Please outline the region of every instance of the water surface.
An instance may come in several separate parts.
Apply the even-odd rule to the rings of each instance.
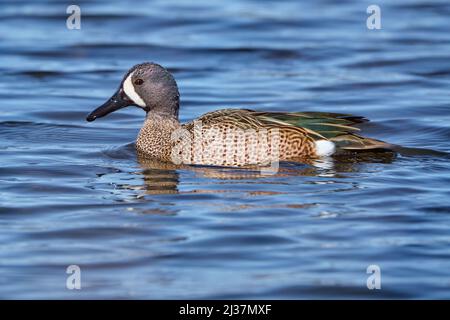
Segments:
[[[419,149],[450,152],[450,42],[448,1],[378,1],[382,14],[382,30],[367,30],[366,23],[368,1],[239,1],[158,1],[76,1],[82,11],[82,30],[66,30],[66,1],[1,1],[0,6],[0,100],[0,298],[140,298],[291,298],[450,298],[450,165],[448,156]],[[373,120],[362,127],[366,135],[410,148],[399,154],[371,154],[343,157],[313,165],[286,163],[275,176],[264,176],[249,170],[210,168],[176,168],[137,157],[133,144],[144,117],[143,111],[131,107],[89,124],[84,116],[113,93],[126,69],[142,61],[155,61],[169,68],[177,78],[182,98],[181,121],[189,121],[208,111],[229,107],[282,111],[323,111],[353,113]],[[75,263],[82,269],[82,290],[66,290],[66,267]],[[382,269],[382,290],[368,290],[366,268],[374,263]]]

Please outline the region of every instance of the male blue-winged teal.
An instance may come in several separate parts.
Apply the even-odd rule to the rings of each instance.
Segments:
[[[180,123],[178,118],[180,97],[175,79],[166,69],[156,63],[142,63],[131,68],[124,77],[117,92],[105,103],[88,115],[87,121],[93,121],[110,113],[131,105],[137,106],[146,111],[147,117],[137,139],[136,148],[140,153],[152,158],[166,162],[189,164],[227,166],[240,166],[264,164],[273,161],[291,161],[329,156],[341,150],[391,149],[391,145],[381,141],[361,136],[355,133],[360,130],[353,125],[367,120],[363,118],[341,114],[313,112],[261,112],[245,109],[224,109],[207,113],[195,120],[184,124]]]

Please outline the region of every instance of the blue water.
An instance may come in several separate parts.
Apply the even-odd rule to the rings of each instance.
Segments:
[[[444,0],[377,1],[382,13],[382,30],[368,30],[366,24],[368,1],[142,1],[76,1],[82,12],[80,31],[66,29],[66,1],[0,1],[0,299],[161,298],[319,298],[450,298],[450,159],[446,153],[450,151],[450,3]],[[137,157],[133,144],[145,116],[141,109],[128,108],[92,123],[85,122],[85,116],[114,92],[123,74],[132,64],[151,60],[171,69],[178,82],[182,98],[181,121],[189,121],[208,111],[229,107],[279,111],[323,111],[351,113],[372,119],[362,127],[366,135],[410,148],[399,154],[367,154],[339,158],[317,165],[286,163],[275,176],[262,176],[252,171],[205,168],[176,168]],[[81,269],[81,290],[66,289],[66,267],[77,264]],[[381,271],[381,290],[369,290],[366,285],[368,265],[378,265]]]

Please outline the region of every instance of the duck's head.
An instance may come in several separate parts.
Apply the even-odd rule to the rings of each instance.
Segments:
[[[179,94],[176,82],[172,75],[166,69],[159,65],[154,63],[144,63],[133,66],[125,75],[118,89],[108,101],[93,111],[87,116],[86,120],[90,122],[95,120],[108,114],[128,106],[136,106],[141,108],[147,112],[154,112],[165,116],[178,118],[179,100]]]

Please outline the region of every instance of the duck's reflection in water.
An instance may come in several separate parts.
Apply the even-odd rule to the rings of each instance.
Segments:
[[[149,158],[142,154],[137,153],[137,158],[142,170],[137,174],[142,174],[144,183],[142,190],[147,194],[173,194],[180,193],[178,186],[180,182],[180,171],[185,170],[192,172],[198,177],[202,178],[226,180],[243,180],[262,179],[261,184],[268,184],[270,177],[276,178],[298,176],[319,177],[346,178],[348,173],[357,173],[366,163],[391,163],[395,158],[395,153],[389,152],[371,152],[369,153],[349,153],[332,158],[310,159],[295,159],[295,161],[280,163],[278,167],[260,167],[256,166],[241,168],[216,167],[208,166],[177,165],[170,163],[161,162],[157,160]],[[211,189],[208,192],[224,193],[224,190]],[[185,191],[181,193],[191,193],[199,192],[198,191]],[[274,189],[274,194],[278,191]]]
[[[175,194],[179,192],[178,187],[180,180],[180,175],[177,170],[183,168],[174,164],[162,162],[154,159],[148,158],[137,152],[137,159],[142,169],[141,173],[143,176],[144,185],[143,186],[146,194]]]

